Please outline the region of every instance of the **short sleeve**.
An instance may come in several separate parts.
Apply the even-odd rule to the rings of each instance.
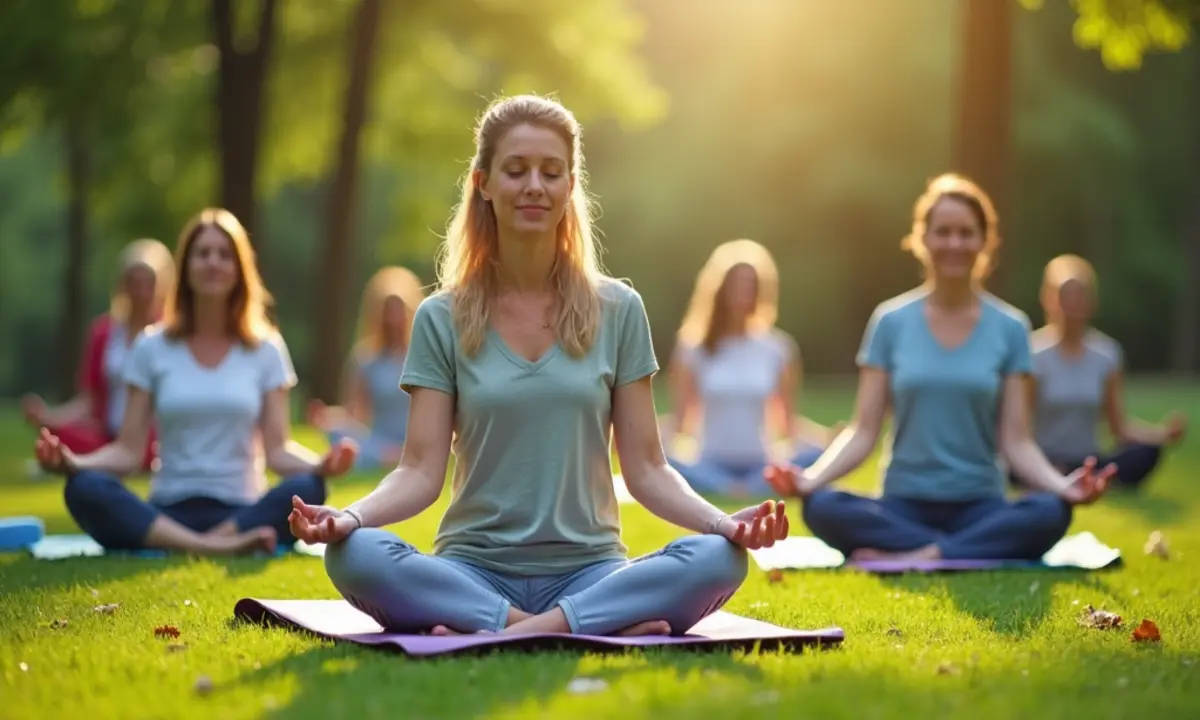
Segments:
[[[410,341],[400,381],[401,389],[410,394],[415,387],[424,387],[434,389],[452,395],[456,394],[455,343],[453,320],[448,303],[442,295],[426,298],[418,307],[414,315]]]
[[[1023,375],[1032,374],[1033,370],[1031,339],[1032,328],[1027,316],[1020,312],[1016,317],[1006,316],[1006,325],[1008,333],[1007,354],[1003,369],[1003,375]]]
[[[634,289],[628,288],[623,299],[620,319],[615,380],[617,386],[628,384],[654,374],[660,369],[654,352],[651,329],[642,298]]]
[[[262,360],[260,376],[260,389],[264,394],[279,389],[289,389],[296,385],[297,378],[289,351],[285,341],[281,335],[274,335],[263,342],[260,348]]]
[[[868,321],[856,359],[857,364],[863,368],[870,367],[891,372],[891,365],[894,317],[882,306],[878,306],[875,310]]]
[[[156,385],[155,358],[158,348],[162,347],[163,339],[158,332],[150,334],[143,330],[134,341],[122,369],[123,378],[126,383],[145,391],[153,393]]]

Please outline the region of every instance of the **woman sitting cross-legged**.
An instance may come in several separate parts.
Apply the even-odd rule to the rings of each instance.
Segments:
[[[472,170],[464,179],[463,198],[448,230],[438,291],[417,308],[402,384],[412,395],[409,431],[401,463],[372,493],[342,510],[296,500],[292,532],[310,542],[328,542],[324,558],[330,579],[347,600],[387,628],[400,631],[616,634],[683,634],[735,594],[747,572],[746,548],[770,545],[789,532],[783,506],[767,502],[728,516],[694,493],[664,459],[650,383],[657,368],[647,317],[639,293],[599,271],[584,188],[579,129],[571,113],[554,101],[522,95],[494,103],[481,120]],[[697,533],[631,561],[623,544],[609,452],[611,434],[631,494],[660,518]],[[380,527],[408,520],[432,505],[442,493],[452,440],[456,461],[452,495],[430,555]]]
[[[358,331],[360,338],[353,349],[347,367],[343,392],[345,399],[343,406],[327,406],[316,400],[309,404],[309,422],[325,433],[331,445],[346,437],[358,445],[356,469],[374,469],[398,464],[406,437],[410,397],[399,386],[411,333],[413,314],[423,298],[420,282],[412,272],[402,267],[385,267],[375,274],[364,291]]]
[[[1066,476],[1049,463],[1030,435],[1026,416],[1024,383],[1031,370],[1028,319],[979,287],[999,242],[996,217],[989,199],[975,184],[952,174],[935,179],[915,205],[913,231],[904,244],[923,262],[928,277],[926,285],[879,305],[869,322],[858,359],[861,370],[855,418],[815,465],[798,473],[798,482],[774,470],[767,475],[778,490],[803,498],[803,517],[814,534],[852,559],[1039,559],[1063,537],[1071,522],[1072,506],[1093,502],[1105,492],[1114,468],[1095,469],[1093,458]],[[857,468],[874,449],[888,407],[893,417],[892,436],[884,458],[883,497],[874,499],[824,488]],[[1006,479],[998,455],[1038,491],[1013,502],[1005,498]]]
[[[1062,255],[1051,261],[1045,269],[1041,300],[1048,324],[1032,334],[1033,366],[1030,389],[1035,439],[1049,459],[1059,468],[1076,467],[1085,457],[1098,455],[1097,428],[1103,415],[1117,446],[1100,462],[1111,462],[1118,467],[1114,480],[1119,487],[1138,488],[1157,467],[1164,449],[1181,441],[1186,429],[1186,416],[1174,412],[1159,426],[1146,425],[1125,413],[1123,352],[1119,343],[1091,326],[1097,292],[1094,268],[1084,259],[1074,255]]]
[[[204,554],[228,554],[274,550],[277,540],[290,539],[288,520],[294,495],[319,504],[326,497],[325,478],[345,472],[353,461],[353,444],[339,444],[322,460],[289,441],[288,396],[295,379],[285,343],[264,316],[267,299],[246,233],[234,216],[223,210],[204,210],[184,228],[175,257],[182,276],[167,301],[162,326],[146,330],[133,344],[122,374],[128,389],[124,419],[117,440],[91,453],[76,456],[46,429],[35,446],[38,459],[47,470],[66,473],[65,504],[78,525],[102,545],[112,549],[158,548]],[[139,467],[152,417],[158,431],[158,468],[154,473],[148,502],[133,494],[119,479]],[[285,478],[268,491],[262,465],[264,454],[267,467]]]
[[[675,413],[665,425],[668,448],[676,432],[689,432],[694,423],[700,425],[699,455],[693,463],[671,455],[671,463],[698,492],[764,496],[772,494],[762,472],[771,461],[771,435],[783,437],[791,463],[804,468],[817,459],[828,444],[828,430],[820,427],[820,437],[805,437],[804,431],[817,424],[801,420],[794,411],[795,396],[802,380],[801,354],[793,338],[775,326],[778,304],[778,271],[768,249],[745,238],[718,245],[698,275],[689,309],[678,333],[679,343],[669,370]]]

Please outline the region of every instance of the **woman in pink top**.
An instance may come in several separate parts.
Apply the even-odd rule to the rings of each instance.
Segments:
[[[27,395],[22,402],[25,418],[35,428],[47,428],[72,452],[83,454],[99,449],[116,438],[124,414],[125,400],[124,383],[121,378],[125,359],[132,342],[143,329],[160,318],[165,298],[175,281],[174,261],[170,250],[157,240],[141,239],[128,243],[118,258],[119,276],[108,311],[95,319],[91,325],[80,370],[79,391],[72,399],[52,407],[36,394]],[[143,468],[148,469],[154,456],[152,442],[147,444]]]

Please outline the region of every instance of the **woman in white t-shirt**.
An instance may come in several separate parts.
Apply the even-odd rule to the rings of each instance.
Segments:
[[[698,418],[698,452],[695,461],[686,461],[672,453],[671,462],[696,491],[737,495],[768,495],[771,489],[763,477],[764,468],[775,459],[805,468],[817,459],[828,442],[831,431],[798,416],[794,405],[802,374],[801,356],[794,340],[775,326],[778,298],[778,272],[769,251],[752,240],[737,240],[718,245],[700,272],[679,336],[670,371],[675,416],[667,423],[666,437],[670,443],[676,434],[694,434]],[[781,438],[788,449],[780,458],[771,457],[775,438]]]
[[[122,370],[127,392],[124,419],[117,439],[92,453],[76,455],[44,428],[35,450],[44,469],[67,475],[64,496],[68,510],[80,527],[100,544],[111,549],[157,548],[213,555],[275,550],[277,541],[294,541],[287,524],[294,496],[315,504],[325,501],[325,479],[345,472],[354,460],[354,444],[338,444],[322,459],[289,441],[288,396],[296,380],[285,343],[265,314],[269,296],[262,283],[247,234],[235,217],[225,210],[204,210],[183,230],[175,257],[181,276],[168,296],[162,324],[143,332],[135,341]],[[140,466],[152,419],[158,431],[158,462],[147,501],[134,494],[119,480]],[[284,478],[268,491],[265,468]]]

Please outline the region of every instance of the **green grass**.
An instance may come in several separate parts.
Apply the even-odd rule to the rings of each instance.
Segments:
[[[156,560],[100,559],[37,562],[15,555],[0,556],[0,718],[281,717],[359,718],[670,717],[1001,717],[1195,717],[1200,710],[1200,629],[1200,499],[1200,456],[1195,442],[1173,454],[1142,498],[1119,497],[1078,513],[1073,530],[1090,530],[1125,551],[1125,567],[1097,574],[1008,572],[888,579],[845,573],[790,574],[774,585],[755,567],[727,610],[796,627],[842,626],[848,635],[840,650],[797,655],[765,654],[700,655],[655,651],[605,656],[545,654],[420,661],[231,622],[232,605],[241,597],[335,598],[319,559]],[[11,412],[0,419],[0,515],[38,514],[54,532],[76,532],[61,504],[61,480],[29,481],[21,468],[32,438]],[[1177,407],[1200,417],[1200,386],[1142,383],[1131,389],[1133,409],[1152,418]],[[1087,603],[1118,612],[1131,624],[1151,617],[1163,630],[1160,644],[1133,644],[1127,630],[1104,632],[1079,627],[1075,618]],[[678,533],[637,507],[623,510],[627,542],[634,553],[655,549]],[[812,387],[805,411],[826,422],[848,411],[851,397],[844,389]],[[394,530],[427,548],[440,513],[438,508]],[[371,488],[371,477],[353,477],[338,483],[331,502],[345,504]],[[1165,531],[1174,553],[1169,561],[1143,554],[1143,542],[1154,529]],[[185,649],[171,653],[152,631],[166,623],[180,628]],[[608,688],[592,694],[571,694],[566,686],[575,677],[601,678]],[[874,487],[874,466],[865,468],[848,483],[861,490]],[[211,678],[213,691],[203,696],[193,689],[199,676]],[[95,605],[120,603],[114,615],[96,613]],[[319,448],[309,432],[299,439]]]

